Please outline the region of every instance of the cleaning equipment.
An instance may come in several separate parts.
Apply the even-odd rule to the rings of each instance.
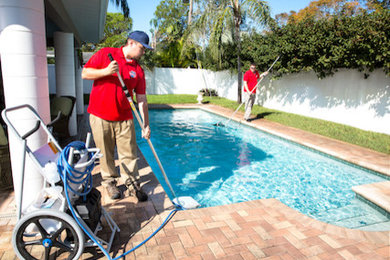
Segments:
[[[28,105],[22,105],[16,107],[4,109],[2,115],[10,130],[23,142],[22,183],[24,178],[25,156],[26,152],[45,178],[42,190],[33,204],[29,205],[26,210],[22,212],[22,198],[19,205],[18,221],[15,226],[12,238],[12,245],[18,258],[27,260],[34,259],[54,259],[58,256],[62,259],[76,260],[80,259],[85,247],[99,247],[107,259],[112,259],[109,253],[116,232],[120,232],[119,228],[100,204],[101,195],[97,189],[93,188],[92,181],[92,170],[96,159],[101,157],[100,150],[96,148],[88,148],[91,137],[89,133],[85,144],[78,141],[70,143],[63,150],[59,145],[49,130],[48,126],[44,125],[43,121],[32,107]],[[23,110],[30,110],[38,121],[33,129],[21,136],[7,116],[8,112]],[[41,126],[48,136],[48,143],[35,151],[31,150],[27,144],[27,138],[38,131]],[[132,249],[113,259],[120,259],[140,247],[160,231],[179,209],[172,210],[161,225],[147,238]],[[102,230],[101,219],[105,222],[112,231],[108,242],[96,236]],[[23,199],[23,187],[19,191],[21,196]]]
[[[66,147],[64,149],[59,160],[59,168],[62,173],[61,176],[65,185],[65,195],[69,205],[69,209],[71,213],[78,225],[82,230],[91,240],[94,244],[99,247],[107,259],[112,259],[109,253],[109,248],[105,249],[102,244],[102,240],[97,238],[95,234],[90,227],[96,223],[96,216],[102,208],[97,208],[95,201],[100,200],[100,194],[96,192],[96,189],[88,187],[89,179],[91,175],[89,170],[81,172],[72,167],[72,160],[74,151],[82,151],[85,149],[83,143],[79,142],[73,142]],[[84,192],[78,193],[81,196],[86,196],[85,200],[80,197],[81,203],[77,203],[75,207],[72,206],[69,189],[69,184],[74,183],[81,183],[79,181],[75,181],[75,179],[84,179],[81,182],[86,182]],[[130,250],[113,259],[115,260],[123,257],[137,249],[153,237],[156,233],[160,231],[179,209],[173,209],[164,221],[149,237]],[[86,167],[89,165],[83,164],[79,168]],[[70,158],[68,164],[66,158]],[[107,222],[110,227],[112,223]],[[82,219],[86,217],[86,221]],[[111,240],[114,238],[111,235]],[[88,214],[92,212],[95,214]],[[69,179],[76,178],[73,180]]]
[[[227,126],[233,117],[240,108],[245,102],[244,102],[239,105],[239,106],[233,113],[229,118],[226,124],[226,126]],[[266,72],[269,72],[280,57],[279,55]],[[259,85],[263,78],[261,78],[256,85],[249,94],[250,95],[252,94],[255,89],[257,89],[258,85]],[[214,126],[218,126],[222,127],[225,126],[221,121],[215,124],[214,125]]]
[[[21,181],[20,189],[15,191],[20,195],[18,215],[18,220],[15,226],[12,237],[12,244],[18,259],[52,259],[56,257],[63,259],[79,259],[83,252],[85,247],[100,247],[106,252],[110,250],[115,234],[120,231],[116,224],[100,204],[100,192],[92,187],[92,171],[95,160],[101,156],[99,148],[89,148],[90,133],[87,137],[87,146],[80,142],[73,142],[62,150],[48,128],[57,119],[46,125],[34,109],[29,104],[3,109],[2,116],[11,131],[22,144]],[[24,179],[26,154],[30,157],[33,163],[44,178],[40,192],[30,205],[23,205]],[[36,123],[34,127],[26,133],[22,135],[8,117],[9,113],[31,114]],[[47,135],[47,143],[34,151],[30,149],[27,139],[42,128]],[[101,221],[106,222],[111,231],[108,242],[96,236],[102,230]],[[86,239],[84,233],[89,235],[91,239]],[[70,210],[74,218],[70,217]]]
[[[191,209],[199,207],[201,205],[197,202],[191,197],[187,196],[181,197],[178,198],[175,193],[167,176],[158,156],[156,152],[150,139],[146,139],[151,150],[157,162],[165,180],[165,181],[169,188],[174,198],[172,201],[175,205],[182,209]],[[117,72],[117,75],[122,87],[122,89],[126,95],[130,103],[130,105],[139,124],[143,131],[144,127],[141,119],[135,107],[134,103],[130,94],[119,72]],[[114,60],[111,54],[107,54],[111,62],[114,61]]]

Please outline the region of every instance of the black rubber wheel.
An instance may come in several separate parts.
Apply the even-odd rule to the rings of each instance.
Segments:
[[[19,220],[14,229],[12,239],[12,243],[15,251],[19,259],[46,259],[44,260],[60,258],[62,259],[79,259],[84,249],[84,234],[74,219],[64,212],[50,209],[41,209],[28,214]]]

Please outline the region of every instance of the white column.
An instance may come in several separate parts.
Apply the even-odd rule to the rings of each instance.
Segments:
[[[76,109],[77,115],[82,115],[84,112],[84,94],[82,76],[81,78],[82,66],[81,62],[79,59],[77,51],[75,51],[75,74],[76,94],[76,99],[77,97],[76,104]]]
[[[38,113],[47,124],[50,120],[47,62],[46,57],[46,50],[44,0],[0,0],[0,51],[6,108],[22,104],[30,104]],[[23,209],[25,209],[36,197],[42,188],[43,183],[43,179],[37,168],[27,156],[23,198]],[[23,148],[15,135],[10,132],[9,139],[11,162],[16,201],[18,203],[20,198],[21,176],[21,160],[23,153]],[[10,114],[10,119],[14,126],[23,134],[32,129],[35,123],[31,114],[24,112]],[[28,138],[28,145],[33,151],[47,142],[47,136],[43,131],[40,131]]]
[[[62,96],[66,95],[76,97],[75,78],[74,46],[74,38],[73,33],[55,32],[54,35],[55,60],[56,66],[56,88],[57,96]],[[69,132],[71,136],[75,136],[77,133],[77,120],[76,109],[74,108],[71,115],[69,123]]]

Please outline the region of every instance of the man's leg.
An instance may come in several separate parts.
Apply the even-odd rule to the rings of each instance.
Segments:
[[[116,136],[118,152],[119,162],[120,160],[121,174],[122,176],[127,178],[125,183],[128,188],[130,193],[138,191],[141,192],[139,180],[139,175],[137,161],[137,150],[136,135],[133,120],[128,120],[119,123],[115,129],[116,131]],[[147,198],[146,193],[146,200]]]
[[[101,174],[103,180],[102,184],[106,189],[111,199],[118,199],[121,195],[119,190],[116,186],[116,180],[119,176],[119,175],[115,167],[115,160],[114,156],[115,146],[115,135],[112,125],[114,122],[107,121],[93,115],[90,115],[90,124],[95,144],[97,148],[99,148],[103,156],[99,161],[100,162]]]
[[[254,95],[250,95],[249,93],[245,92],[245,93],[244,97],[246,101],[245,102],[245,111],[244,118],[245,120],[249,120],[251,115],[251,112],[254,100],[253,101],[252,96],[254,97]]]

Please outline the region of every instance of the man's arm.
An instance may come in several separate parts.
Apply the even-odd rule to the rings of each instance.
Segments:
[[[90,80],[94,80],[107,76],[111,75],[119,71],[117,62],[114,60],[105,68],[101,69],[91,68],[86,68],[84,67],[82,71],[82,78],[85,79]]]
[[[150,139],[151,129],[150,131],[149,122],[148,106],[147,99],[145,94],[136,94],[136,97],[139,108],[140,113],[142,118],[144,130],[142,133],[142,137],[146,139]]]
[[[266,71],[264,72],[260,75],[260,79],[261,79],[269,74],[269,73],[270,72]]]
[[[248,92],[250,92],[248,88],[247,81],[244,80],[243,83],[244,90],[246,90],[246,92],[250,93]]]
[[[261,80],[267,75],[268,75],[269,72],[267,71],[265,72],[263,72],[263,73],[259,75],[259,80],[258,78],[257,83],[255,87],[256,88],[257,88]]]

